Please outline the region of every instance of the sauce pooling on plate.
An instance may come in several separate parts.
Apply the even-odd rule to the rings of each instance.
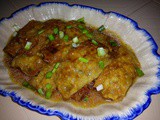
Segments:
[[[12,80],[18,84],[30,89],[41,96],[47,99],[58,102],[63,101],[72,103],[77,106],[82,107],[92,107],[109,102],[114,102],[121,101],[125,96],[128,90],[134,82],[136,78],[144,75],[143,71],[140,68],[140,64],[137,58],[131,48],[122,42],[119,37],[112,32],[105,30],[105,27],[103,25],[98,28],[90,26],[85,23],[84,18],[79,18],[81,19],[69,21],[65,21],[57,19],[52,19],[44,22],[36,21],[32,20],[15,34],[15,32],[8,43],[4,49],[5,54],[4,61],[9,71],[9,74]]]

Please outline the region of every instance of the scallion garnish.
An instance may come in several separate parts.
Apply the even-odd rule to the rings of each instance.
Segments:
[[[92,42],[94,45],[98,45],[98,42],[94,40],[92,40]]]
[[[45,97],[47,98],[45,99],[50,99],[52,95],[52,91],[51,90],[47,90],[46,93]]]
[[[82,31],[83,34],[87,34],[88,32],[89,31],[85,29],[83,30]]]
[[[68,42],[69,36],[67,35],[65,35],[63,39],[64,39],[64,41]]]
[[[54,34],[58,34],[59,30],[58,28],[54,28],[53,30]]]
[[[15,31],[19,31],[20,27],[16,24],[14,24],[13,27]]]
[[[98,49],[97,47],[98,56],[104,56],[106,53],[104,48],[103,47],[99,47]]]
[[[49,83],[46,84],[46,89],[48,90],[52,88],[52,85]]]
[[[72,27],[73,26],[69,25],[65,28],[69,29],[72,28]]]
[[[61,40],[64,36],[64,32],[63,31],[59,31],[59,36]]]
[[[80,57],[79,59],[81,62],[88,63],[90,61],[85,58],[81,57]]]
[[[76,21],[79,22],[84,23],[84,17],[80,18]]]
[[[104,62],[102,61],[99,62],[99,67],[103,69],[105,66],[104,67]]]
[[[13,37],[17,36],[18,33],[16,31],[14,32],[13,33]]]
[[[24,48],[26,49],[24,50],[29,50],[32,44],[31,42],[27,42]]]
[[[141,77],[145,74],[144,73],[141,69],[137,67],[136,70],[137,73],[139,77]]]
[[[56,63],[54,66],[53,70],[48,72],[47,71],[46,77],[47,79],[51,78],[54,72],[56,72],[57,68],[59,67],[60,63]]]
[[[51,41],[55,40],[55,38],[51,33],[48,37],[50,41]]]
[[[85,28],[81,25],[78,25],[79,30],[80,29],[81,29]]]
[[[47,71],[46,77],[47,79],[51,78],[53,73],[51,72],[53,71],[49,71],[48,73]]]
[[[111,40],[109,41],[111,46],[116,47],[114,46],[118,46],[117,42],[113,41],[115,40]]]
[[[86,102],[90,99],[87,97],[86,97],[82,100]]]
[[[26,81],[25,80],[22,84],[24,87],[28,87],[29,85],[30,84]]]
[[[59,67],[60,63],[56,63],[54,67],[55,68],[57,69]]]
[[[72,43],[72,47],[77,48],[79,45],[80,44]]]
[[[101,25],[98,29],[99,32],[101,32],[105,30],[105,29],[104,25]]]
[[[44,93],[41,87],[40,89],[39,87],[38,92],[40,95],[44,95]]]
[[[74,43],[78,43],[79,41],[78,37],[77,36],[72,39]]]
[[[90,33],[86,33],[86,35],[88,38],[92,38],[94,36]]]
[[[52,73],[56,72],[57,68],[59,67],[60,63],[56,63],[54,66],[53,71],[52,69]]]
[[[44,31],[45,30],[42,30],[38,31],[38,34],[42,34]]]

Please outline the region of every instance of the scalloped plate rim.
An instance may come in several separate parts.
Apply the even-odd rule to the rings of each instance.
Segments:
[[[157,53],[158,47],[156,43],[150,33],[144,29],[138,27],[138,23],[132,19],[121,14],[113,11],[106,12],[101,9],[85,5],[75,4],[71,4],[71,5],[66,2],[43,2],[37,5],[34,4],[28,5],[25,7],[21,8],[13,13],[8,17],[7,17],[0,19],[0,23],[1,23],[7,19],[9,19],[8,20],[12,18],[18,13],[28,9],[31,7],[40,7],[47,4],[58,4],[65,5],[69,7],[78,6],[82,8],[92,9],[101,13],[105,15],[106,14],[110,14],[110,13],[114,14],[119,17],[124,19],[128,19],[136,30],[140,30],[146,35],[144,36],[149,36],[149,37],[148,41],[152,43],[153,47],[152,48],[152,52],[155,57],[160,61],[160,55]],[[26,100],[26,101],[21,98],[21,96],[17,95],[15,91],[10,91],[10,92],[0,88],[0,95],[4,96],[5,97],[9,96],[12,100],[14,102],[24,107],[37,112],[44,115],[52,116],[56,116],[60,118],[65,120],[67,119],[71,120],[82,119],[80,118],[75,118],[70,114],[65,114],[60,111],[55,111],[48,109],[48,110],[46,109],[42,106],[38,105],[34,105],[29,101]],[[105,120],[111,119],[109,120],[118,119],[133,119],[139,115],[150,105],[151,101],[151,95],[160,93],[160,82],[159,80],[159,84],[155,87],[157,88],[150,88],[147,92],[146,90],[145,96],[147,97],[147,101],[142,105],[135,108],[129,109],[133,112],[130,114],[125,115],[127,116],[120,116],[116,115],[108,116],[104,117]],[[157,69],[159,69],[156,75],[158,78],[160,80],[160,68]],[[159,67],[160,65],[160,64],[158,65]]]

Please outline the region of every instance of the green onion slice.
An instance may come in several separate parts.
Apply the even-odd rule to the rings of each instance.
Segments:
[[[41,87],[40,89],[39,87],[38,92],[40,95],[44,95],[44,93]]]
[[[114,46],[118,46],[117,42],[113,41],[115,40],[111,40],[109,41],[111,46],[116,47]]]
[[[58,28],[54,28],[53,30],[54,34],[58,34],[59,30]]]
[[[88,32],[89,31],[85,29],[83,30],[82,31],[83,34],[87,34]]]
[[[64,41],[68,42],[69,36],[67,35],[65,35],[63,39],[64,39]]]
[[[42,34],[44,31],[45,30],[42,30],[38,31],[38,34]]]
[[[87,97],[86,97],[82,100],[86,102],[90,99]]]
[[[104,62],[102,61],[99,62],[99,67],[103,69],[105,66],[104,67]]]
[[[77,36],[72,39],[74,43],[78,43],[79,41],[78,37]]]
[[[90,33],[86,33],[86,35],[88,38],[92,38],[94,36]]]
[[[94,40],[92,40],[92,42],[94,45],[98,45],[98,42]]]
[[[139,77],[141,77],[145,74],[144,73],[140,68],[136,68],[136,71]]]
[[[47,71],[46,77],[47,79],[51,78],[54,72],[56,72],[57,68],[59,67],[60,63],[56,63],[54,66],[53,70],[48,72]]]
[[[98,56],[102,56],[106,55],[105,49],[103,47],[99,47],[98,49],[97,47]]]
[[[78,25],[79,30],[80,29],[81,29],[85,28],[81,25]]]
[[[104,25],[101,25],[98,29],[99,32],[101,32],[105,30],[105,29]]]
[[[69,25],[65,28],[69,29],[72,28],[72,27],[73,26]]]
[[[55,38],[51,33],[48,37],[50,41],[51,41],[55,40]]]
[[[86,63],[88,63],[90,61],[82,57],[81,58],[80,56],[79,61]]]
[[[59,36],[61,40],[64,36],[64,32],[63,31],[59,31]]]
[[[32,44],[31,42],[27,42],[24,48],[26,49],[24,50],[29,50]]]
[[[51,90],[47,90],[46,93],[45,97],[47,98],[45,99],[50,99],[52,95],[52,91]]]
[[[47,79],[51,78],[53,73],[51,72],[53,71],[49,71],[48,73],[47,71],[46,77]]]
[[[52,88],[52,85],[49,83],[46,84],[46,89],[48,90]]]
[[[28,87],[29,85],[30,84],[26,81],[25,80],[22,84],[24,87]]]
[[[84,23],[84,17],[80,18],[76,21],[79,22]]]
[[[52,69],[52,73],[56,72],[56,71],[58,68],[60,64],[61,63],[56,63],[54,66],[53,71]]]

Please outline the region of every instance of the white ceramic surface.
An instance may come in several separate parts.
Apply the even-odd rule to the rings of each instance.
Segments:
[[[139,29],[136,23],[130,19],[117,13],[112,12],[106,13],[100,10],[89,7],[81,6],[77,5],[71,6],[65,3],[46,3],[38,6],[30,6],[23,9],[15,13],[11,18],[5,19],[0,22],[0,76],[0,94],[10,96],[14,99],[12,100],[23,106],[27,107],[31,109],[47,115],[56,115],[64,118],[65,119],[81,118],[84,119],[113,119],[115,118],[120,119],[132,119],[138,115],[149,105],[150,101],[150,95],[154,93],[159,93],[160,89],[159,88],[160,83],[159,78],[159,55],[155,52],[157,51],[157,47],[149,33],[144,30]],[[93,26],[98,27],[103,24],[106,28],[115,32],[129,45],[133,48],[142,66],[142,70],[144,71],[145,75],[137,80],[137,82],[132,86],[127,95],[122,102],[111,104],[102,105],[96,108],[88,109],[76,108],[70,104],[66,103],[54,103],[41,98],[39,96],[35,96],[32,92],[15,84],[10,80],[6,69],[2,61],[3,57],[3,49],[7,42],[9,38],[14,32],[13,25],[17,24],[21,29],[26,23],[32,19],[39,20],[47,20],[53,18],[55,18],[67,20],[71,20],[80,18],[85,16],[85,21]]]

